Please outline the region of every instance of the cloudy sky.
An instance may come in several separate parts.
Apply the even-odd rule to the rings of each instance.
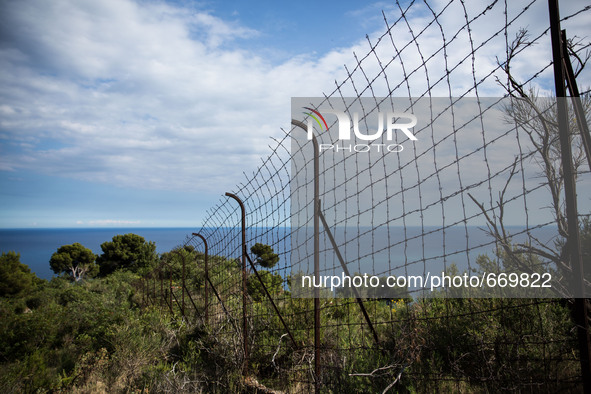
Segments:
[[[321,96],[334,90],[334,84],[347,76],[344,65],[355,66],[354,53],[365,54],[369,49],[365,35],[373,39],[385,31],[382,10],[392,22],[400,17],[400,9],[395,3],[346,1],[309,1],[277,2],[270,1],[110,0],[1,0],[0,11],[0,227],[199,227],[207,209],[244,179],[243,172],[252,173],[273,144],[271,137],[280,137],[289,126],[291,96]],[[533,25],[547,19],[545,0],[537,3],[525,17]],[[572,21],[569,31],[585,35],[590,21],[588,12]],[[563,14],[583,8],[585,1],[573,1],[564,6]],[[446,13],[443,22],[462,25],[463,16]],[[419,12],[408,17],[424,23],[428,16]],[[483,36],[499,28],[493,24],[482,26]],[[435,9],[443,7],[448,1],[429,1]],[[481,64],[494,64],[496,53],[492,53]],[[499,6],[490,18],[504,18]],[[548,50],[541,48],[534,54],[547,57]],[[528,66],[516,64],[516,72]]]

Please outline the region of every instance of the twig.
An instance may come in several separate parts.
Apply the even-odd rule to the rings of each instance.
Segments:
[[[288,334],[286,333],[285,333],[280,337],[279,342],[276,351],[273,356],[272,359],[272,363],[276,370],[277,369],[278,369],[277,365],[275,363],[275,358],[277,355],[279,351],[281,346],[281,342],[283,338],[284,337]]]
[[[382,394],[384,394],[398,382],[401,377],[402,373],[406,367],[403,367],[399,372],[395,380],[391,383],[383,390]]]
[[[356,376],[373,377],[376,373],[398,367],[400,365],[394,364],[378,368],[369,373],[350,373],[349,376]],[[392,382],[383,390],[382,394],[384,394],[394,386],[400,379],[402,374],[409,364],[404,364],[401,368],[393,382]]]
[[[395,364],[387,366],[378,368],[369,373],[350,373],[349,376],[364,376],[369,377],[374,376],[375,373],[378,372],[394,368],[396,368],[398,365]]]

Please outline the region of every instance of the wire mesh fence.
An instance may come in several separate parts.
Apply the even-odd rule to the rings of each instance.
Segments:
[[[360,122],[367,126],[384,101],[405,100],[409,112],[421,103],[430,120],[415,133],[421,143],[395,140],[406,148],[398,154],[382,151],[374,162],[361,155],[319,154],[319,195],[322,202],[318,258],[322,260],[322,274],[333,274],[346,267],[351,274],[360,274],[369,266],[374,274],[384,276],[397,272],[475,272],[507,270],[516,265],[552,270],[557,276],[572,276],[573,262],[566,250],[570,235],[566,218],[556,116],[557,101],[537,98],[547,92],[553,64],[546,1],[470,3],[452,0],[445,2],[395,2],[396,18],[383,14],[385,33],[368,41],[368,50],[362,57],[354,53],[355,64],[318,105],[341,101],[348,109],[355,103],[362,106]],[[293,296],[302,262],[307,267],[314,258],[314,248],[297,248],[312,242],[315,200],[309,189],[314,181],[312,140],[293,140],[295,134],[305,135],[296,124],[275,142],[260,167],[232,191],[237,199],[225,195],[208,213],[200,228],[177,249],[163,256],[159,267],[141,281],[144,301],[207,324],[217,341],[217,351],[224,352],[235,368],[275,389],[290,392],[324,391],[329,392],[429,391],[487,391],[506,390],[545,392],[582,390],[585,377],[581,343],[568,280],[560,283],[544,298],[471,297],[467,294],[447,294],[425,299],[411,289],[385,294],[334,293],[322,288],[323,297],[299,298]],[[569,118],[583,241],[589,243],[588,197],[591,184],[580,116]],[[574,37],[564,43],[565,55],[573,59],[573,75],[585,83],[584,65],[590,46]],[[590,19],[591,7],[577,2],[561,19],[568,33],[568,25]],[[507,102],[502,111],[506,123],[492,127],[485,116]],[[292,217],[303,211],[306,231],[295,236]],[[330,134],[321,134],[318,142],[335,146]],[[436,128],[436,119],[447,116],[449,128]],[[469,112],[459,107],[459,101],[471,97]],[[582,245],[584,263],[589,265],[588,246]],[[302,167],[294,167],[292,158],[300,155]],[[586,109],[591,104],[584,94],[580,103]],[[297,184],[296,172],[306,175]]]

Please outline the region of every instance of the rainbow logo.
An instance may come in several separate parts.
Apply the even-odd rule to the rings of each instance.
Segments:
[[[326,122],[323,116],[317,111],[309,107],[305,107],[303,108],[312,112],[304,112],[304,114],[309,116],[313,118],[318,124],[321,130],[323,129],[322,125],[318,117],[322,120],[323,124],[324,124],[325,130],[329,130]]]

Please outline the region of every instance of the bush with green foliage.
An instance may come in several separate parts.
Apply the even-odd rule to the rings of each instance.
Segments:
[[[126,269],[134,272],[138,272],[151,266],[155,265],[158,258],[154,242],[147,242],[143,237],[130,233],[123,235],[115,235],[112,240],[101,244],[102,254],[98,257],[97,262],[100,268],[100,275],[104,276],[120,269]]]
[[[256,263],[265,268],[272,268],[276,265],[279,260],[279,255],[275,254],[273,249],[271,246],[259,243],[257,243],[251,247],[251,252],[257,256],[255,263]]]
[[[0,259],[0,297],[10,296],[14,296],[29,292],[42,282],[35,274],[31,272],[28,266],[20,262],[20,254],[13,251],[6,253],[2,252]]]
[[[247,289],[248,293],[255,302],[259,302],[267,297],[264,290],[263,284],[271,296],[275,296],[282,291],[283,278],[278,274],[274,274],[266,270],[260,270],[258,272],[260,279],[253,273],[247,277]]]
[[[58,248],[56,252],[51,257],[49,263],[51,268],[54,273],[58,274],[62,273],[69,274],[74,281],[79,281],[85,277],[92,277],[97,273],[98,269],[95,263],[97,256],[89,249],[79,243],[75,243],[70,245],[64,245]]]
[[[170,251],[163,253],[160,255],[158,268],[159,272],[163,277],[168,278],[172,277],[175,280],[180,280],[182,277],[184,269],[186,280],[194,284],[198,284],[201,288],[204,282],[204,271],[203,254],[190,247],[177,247]]]
[[[0,390],[7,392],[120,392],[138,390],[153,386],[155,380],[161,380],[160,374],[155,375],[154,371],[165,363],[165,371],[171,370],[166,361],[176,335],[180,334],[177,323],[167,315],[153,309],[141,310],[133,283],[138,279],[136,275],[130,272],[118,271],[105,278],[74,282],[58,277],[23,298],[0,298],[0,385]],[[23,308],[23,303],[30,307],[28,311]]]
[[[273,296],[278,294],[282,291],[283,279],[280,274],[272,273],[267,270],[257,270],[258,276],[252,272],[247,279],[247,290],[253,301],[258,302],[262,301],[266,296],[264,288],[266,288],[270,295]],[[257,243],[251,247],[251,252],[257,256],[255,263],[265,268],[272,268],[279,262],[279,256],[276,254],[271,246],[259,243]]]

